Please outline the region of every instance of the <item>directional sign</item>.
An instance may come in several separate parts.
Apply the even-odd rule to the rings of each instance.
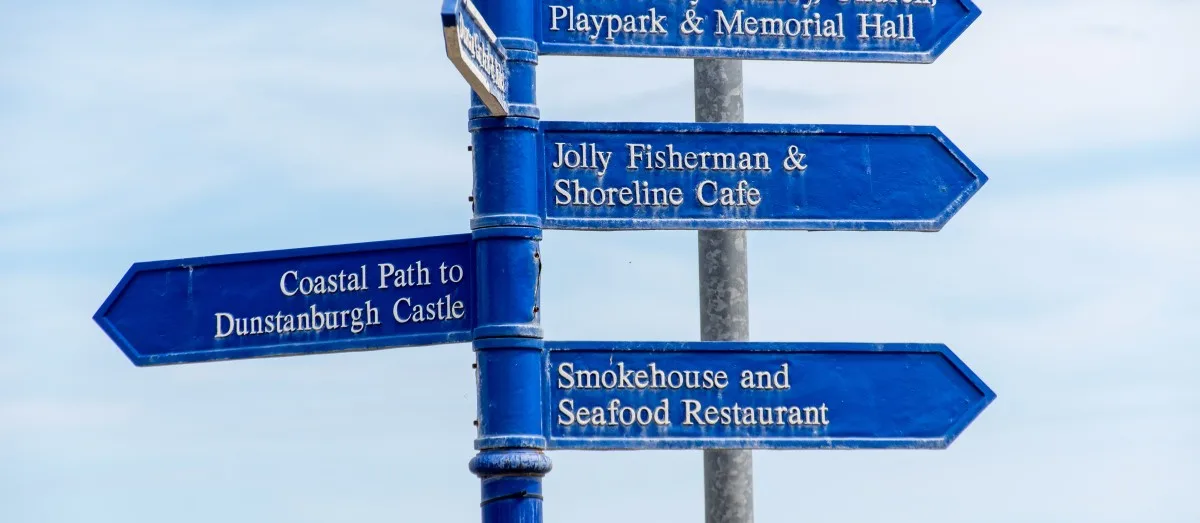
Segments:
[[[987,179],[936,127],[782,125],[754,124],[542,122],[541,155],[545,178],[542,194],[545,227],[561,229],[747,229],[939,231]]]
[[[540,0],[538,29],[539,53],[551,55],[594,55],[652,57],[719,58],[932,63],[982,12],[969,0]]]
[[[595,450],[727,448],[761,448],[766,449],[945,448],[980,414],[996,395],[944,345],[908,344],[880,344],[703,342],[546,342],[546,419],[549,449]]]
[[[505,116],[508,112],[508,81],[507,52],[470,0],[445,0],[441,14],[447,56],[468,82],[493,116]]]
[[[474,267],[470,234],[196,258],[134,264],[93,317],[134,363],[139,366],[333,352],[468,341],[475,321],[473,297]]]

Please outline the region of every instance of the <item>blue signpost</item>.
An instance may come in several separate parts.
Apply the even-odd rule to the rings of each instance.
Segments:
[[[933,127],[793,125],[702,123],[621,123],[543,122],[541,152],[545,178],[543,189],[545,227],[561,229],[745,229],[860,230],[938,231],[986,181],[984,174],[939,131]]]
[[[585,55],[655,57],[762,59],[932,63],[981,13],[971,0],[546,0],[539,0],[537,35],[540,53],[550,55]]]
[[[605,450],[722,448],[809,449],[946,448],[993,399],[995,394],[944,345],[914,344],[774,343],[730,342],[546,342],[546,422],[550,449]]]
[[[475,272],[470,235],[436,237],[140,263],[133,265],[93,317],[135,365],[143,366],[370,349],[469,341],[476,313],[473,298]]]
[[[538,54],[568,54],[864,61],[932,62],[980,13],[969,0],[811,0],[756,2],[745,0],[482,0],[445,0],[441,13],[447,55],[473,89],[467,123],[472,136],[474,213],[469,234],[134,264],[93,318],[136,365],[157,365],[471,341],[476,354],[478,431],[470,470],[481,478],[483,523],[542,522],[542,477],[552,469],[546,449],[946,448],[995,397],[994,393],[944,345],[714,342],[544,342],[540,319],[542,229],[753,229],[937,231],[986,183],[986,176],[933,127],[834,126],[806,125],[541,122],[535,96]]]

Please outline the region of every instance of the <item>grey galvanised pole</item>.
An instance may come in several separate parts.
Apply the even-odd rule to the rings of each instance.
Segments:
[[[749,337],[746,230],[703,230],[698,232],[700,306],[701,310],[701,340],[706,341],[746,341]],[[753,473],[752,450],[704,450],[704,474],[706,523],[753,523]],[[740,122],[744,121],[742,62],[738,60],[696,59],[694,63],[695,118],[697,122]]]

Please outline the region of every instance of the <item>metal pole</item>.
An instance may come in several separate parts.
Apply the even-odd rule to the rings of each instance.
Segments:
[[[474,330],[478,392],[478,430],[475,446],[480,452],[471,460],[470,470],[481,479],[481,518],[483,523],[542,523],[542,477],[551,470],[551,461],[543,452],[546,446],[542,422],[543,343],[539,304],[541,219],[539,215],[537,152],[539,117],[535,94],[536,46],[534,38],[535,0],[480,0],[475,3],[507,51],[509,116],[495,118],[474,94],[469,116],[474,158],[474,216],[470,225],[475,243],[477,324]]]
[[[748,308],[746,231],[702,231],[698,234],[701,337],[702,341],[746,341],[749,337],[749,312]],[[752,450],[705,450],[704,455],[704,471],[706,523],[753,523],[753,473]],[[737,60],[697,59],[694,63],[695,120],[699,122],[740,122],[744,121],[742,62]]]

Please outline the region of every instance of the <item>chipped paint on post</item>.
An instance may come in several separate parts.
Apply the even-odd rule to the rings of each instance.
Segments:
[[[542,197],[546,229],[764,229],[832,231],[938,231],[987,181],[982,172],[935,127],[716,123],[624,123],[542,122],[541,162],[544,174]]]
[[[545,422],[549,449],[606,450],[726,448],[782,449],[938,449],[947,447],[996,395],[943,344],[766,343],[740,342],[546,342],[546,360]]]
[[[550,55],[573,55],[881,62],[932,63],[982,12],[971,0],[915,0],[895,1],[861,0],[540,0],[538,25],[539,53]]]
[[[475,267],[470,234],[180,259],[134,264],[93,317],[134,364],[144,366],[362,350],[470,341],[476,316],[474,303]]]

